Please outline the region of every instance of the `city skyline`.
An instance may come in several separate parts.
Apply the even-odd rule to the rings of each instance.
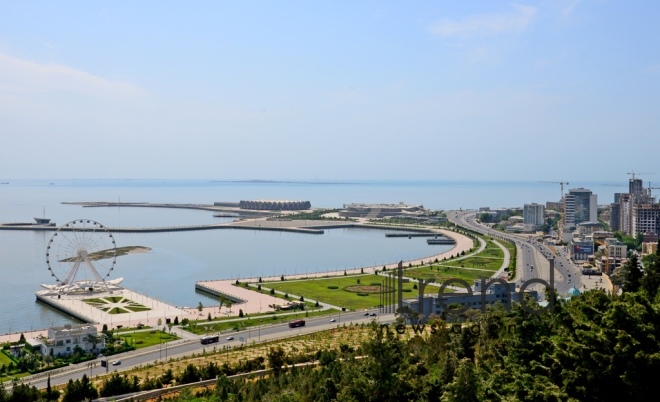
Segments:
[[[160,2],[106,4],[32,1],[0,4],[0,132],[4,151],[0,163],[0,176],[9,179],[52,178],[191,178],[325,181],[340,180],[512,180],[624,181],[626,171],[656,173],[655,154],[660,118],[655,111],[660,91],[660,51],[655,44],[660,7],[656,2],[570,1],[550,2],[421,2],[414,5],[386,1],[345,4],[272,3]]]

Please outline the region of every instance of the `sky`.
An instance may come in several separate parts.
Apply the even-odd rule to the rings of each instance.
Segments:
[[[263,180],[627,180],[626,172],[660,173],[660,2],[654,0],[439,1],[93,1],[0,1],[0,179],[54,178],[130,178]]]

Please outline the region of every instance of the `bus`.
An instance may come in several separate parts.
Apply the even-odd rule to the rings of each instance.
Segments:
[[[305,321],[303,320],[297,320],[290,322],[289,325],[290,328],[293,328],[305,326]]]
[[[201,344],[206,344],[215,343],[219,342],[219,335],[210,335],[206,336],[203,336],[201,339]]]

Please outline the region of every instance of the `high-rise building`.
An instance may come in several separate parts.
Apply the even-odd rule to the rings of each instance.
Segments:
[[[632,234],[636,235],[638,233],[651,233],[658,234],[660,229],[660,204],[638,204],[633,206]]]
[[[620,203],[616,202],[611,204],[610,205],[610,230],[614,232],[614,231],[618,231],[621,230],[620,222],[621,218],[621,213],[620,215],[621,207]]]
[[[545,223],[544,218],[545,213],[545,209],[544,205],[536,203],[530,204],[524,204],[523,213],[523,223],[526,229],[534,230],[538,228]]]
[[[593,222],[597,221],[597,196],[587,189],[583,188],[570,189],[569,192],[565,197],[565,206],[566,224],[577,224],[589,221]]]
[[[629,180],[629,194],[636,196],[642,195],[645,191],[642,179],[637,178],[633,178]]]

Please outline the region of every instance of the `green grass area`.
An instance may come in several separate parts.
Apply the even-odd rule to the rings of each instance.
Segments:
[[[441,283],[449,279],[462,279],[466,281],[471,285],[475,279],[488,278],[492,275],[492,272],[477,270],[463,269],[459,267],[453,267],[437,266],[435,265],[431,267],[424,267],[409,269],[404,271],[404,276],[416,279],[435,279],[435,283]]]
[[[337,310],[332,309],[320,311],[309,311],[286,315],[284,313],[267,314],[263,314],[255,316],[251,316],[241,321],[221,321],[215,322],[201,321],[196,321],[183,329],[199,335],[227,331],[233,329],[238,329],[240,330],[261,325],[266,325],[284,323],[297,319],[303,319],[312,317],[338,314]]]
[[[134,346],[138,349],[147,347],[179,339],[176,335],[165,332],[154,330],[149,331],[123,332],[115,334],[115,338],[123,339],[126,344]]]
[[[278,291],[286,292],[325,303],[354,310],[374,307],[380,305],[380,297],[378,293],[373,293],[366,296],[359,296],[357,292],[352,292],[344,290],[345,287],[356,285],[359,279],[361,285],[379,284],[385,279],[384,276],[374,275],[349,275],[329,278],[317,279],[311,279],[300,281],[290,281],[266,283],[262,284],[265,287],[273,288]],[[412,291],[413,284],[404,284],[403,290]],[[329,289],[334,286],[338,289]]]
[[[10,358],[3,353],[0,352],[0,365],[3,365],[8,366],[12,361]]]

